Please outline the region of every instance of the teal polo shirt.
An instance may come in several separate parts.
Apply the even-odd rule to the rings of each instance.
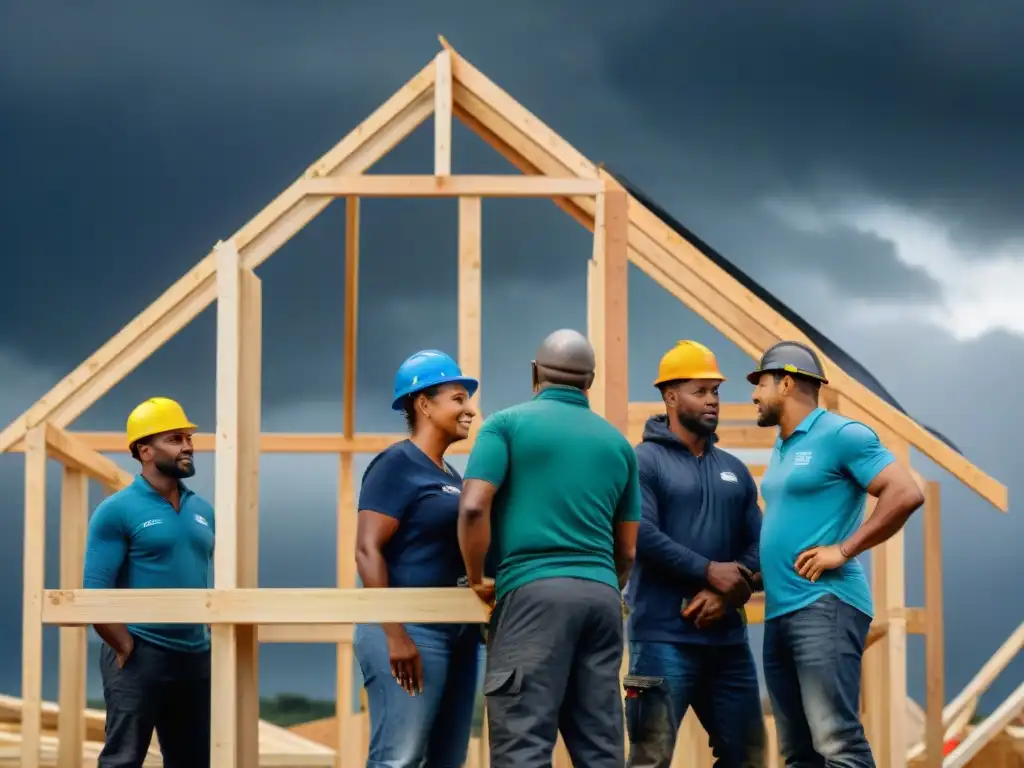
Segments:
[[[176,510],[139,474],[130,485],[108,497],[99,504],[89,521],[84,568],[84,589],[208,589],[215,539],[215,520],[213,506],[180,483],[180,510]],[[129,632],[163,648],[189,652],[207,651],[211,645],[206,624],[127,624]]]
[[[814,584],[799,575],[794,568],[799,553],[816,546],[839,544],[851,535],[861,524],[867,498],[866,486],[896,458],[881,443],[876,433],[860,422],[817,408],[811,412],[786,440],[778,438],[760,488],[765,506],[760,543],[760,554],[766,602],[766,620],[770,620],[810,605],[825,594],[831,594],[873,618],[871,591],[861,563],[854,558],[837,570],[825,571]]]
[[[529,401],[492,414],[480,427],[463,478],[484,480],[498,487],[492,509],[492,535],[491,556],[497,560],[496,599],[537,579],[569,577],[599,581],[619,591],[614,555],[614,527],[620,521],[640,521],[641,497],[636,454],[625,436],[590,408],[586,394],[575,388],[550,385]]]

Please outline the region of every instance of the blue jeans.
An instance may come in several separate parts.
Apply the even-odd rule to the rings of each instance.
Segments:
[[[371,733],[367,768],[460,768],[466,760],[477,691],[478,672],[482,647],[479,625],[448,625],[406,624],[405,628],[421,654],[423,673],[423,692],[412,697],[392,676],[386,638],[380,625],[357,625],[354,634],[354,652],[363,674],[368,701]]]
[[[807,607],[765,622],[763,652],[764,672],[775,718],[782,755],[788,768],[874,768],[875,763],[859,717],[862,654],[871,621],[869,616],[831,595],[826,595]]]
[[[630,642],[630,673],[624,680],[626,691],[625,714],[630,743],[629,768],[669,768],[680,725],[690,705],[709,736],[717,768],[745,768],[765,765],[765,732],[755,663],[748,644],[726,645],[682,644],[658,642]]]

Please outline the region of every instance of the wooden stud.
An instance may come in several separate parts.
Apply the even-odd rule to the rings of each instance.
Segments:
[[[458,343],[458,359],[463,375],[474,377],[480,382],[482,373],[482,219],[481,199],[477,197],[460,197],[458,205]],[[474,438],[483,418],[481,406],[482,394],[479,388],[473,399],[478,414],[473,422],[470,439]]]
[[[46,486],[47,451],[45,425],[29,429],[25,437],[25,506],[23,556],[23,603],[22,666],[21,768],[39,768],[42,728],[43,635],[41,617],[43,608],[45,581]]]
[[[57,768],[81,768],[85,736],[87,627],[62,627],[59,631],[58,757]],[[64,466],[62,481],[60,529],[60,589],[82,589],[84,560],[88,523],[88,476],[80,470]]]
[[[934,481],[926,483],[923,527],[924,531],[925,644],[926,650],[926,707],[925,768],[942,768],[944,756],[943,750],[944,744],[943,710],[945,702],[944,673],[944,628],[942,566],[942,547],[940,508],[940,484]]]
[[[134,476],[73,435],[52,424],[46,423],[44,427],[46,434],[47,448],[49,457],[56,459],[67,468],[76,470],[98,481],[111,491],[117,491],[132,483]],[[119,432],[119,443],[123,450],[127,451],[124,434]]]
[[[442,50],[435,58],[434,111],[435,154],[434,165],[434,176],[443,177],[451,175],[452,126],[453,95],[452,90],[452,65],[450,52]]]
[[[343,438],[350,439],[354,436],[357,359],[360,218],[360,200],[355,197],[346,198],[345,261],[346,265],[344,323]],[[347,627],[349,640],[342,639],[337,642],[336,715],[338,723],[335,765],[339,768],[365,761],[361,743],[359,713],[353,711],[352,694],[354,686],[354,657],[351,642],[351,627]],[[357,516],[352,453],[340,455],[337,518],[337,583],[339,588],[351,589],[357,586],[357,572],[355,560]]]
[[[588,335],[595,351],[597,365],[595,380],[589,394],[593,409],[625,434],[629,433],[628,394],[628,268],[626,229],[628,222],[627,197],[624,191],[609,182],[605,182],[605,191],[597,197],[597,214],[594,236],[593,256],[588,265]]]

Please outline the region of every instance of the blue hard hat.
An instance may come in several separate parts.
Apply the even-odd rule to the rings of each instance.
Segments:
[[[408,357],[399,367],[395,377],[392,409],[398,411],[403,410],[403,401],[410,395],[436,385],[446,383],[462,383],[471,398],[478,387],[478,381],[474,378],[463,376],[458,364],[449,355],[437,350],[422,350]]]

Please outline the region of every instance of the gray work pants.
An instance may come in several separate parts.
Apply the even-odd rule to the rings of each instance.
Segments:
[[[487,700],[492,768],[550,768],[559,730],[574,764],[588,768],[625,768],[623,708],[619,677],[623,651],[623,632],[620,593],[610,586],[587,579],[553,578],[531,582],[505,595],[497,605],[491,619],[484,689]]]

